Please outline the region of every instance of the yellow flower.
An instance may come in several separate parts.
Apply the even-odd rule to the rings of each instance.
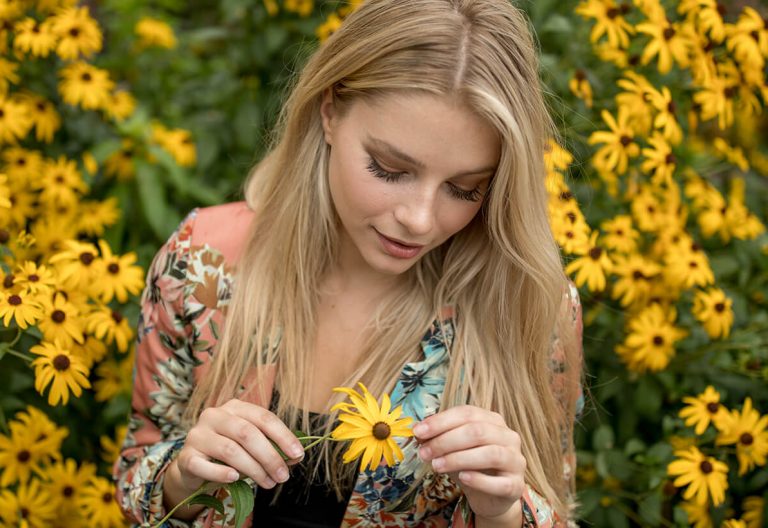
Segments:
[[[80,195],[87,193],[89,189],[77,167],[76,162],[61,155],[57,160],[52,160],[45,162],[43,172],[43,189],[40,195],[42,203],[60,206],[73,207],[80,201]]]
[[[25,289],[25,293],[29,295],[36,295],[40,294],[49,295],[53,290],[57,282],[53,272],[44,265],[38,265],[33,261],[22,261],[17,267],[15,274],[15,283]]]
[[[654,262],[637,253],[626,256],[619,256],[615,258],[614,274],[618,277],[612,288],[612,298],[620,300],[621,306],[626,307],[631,305],[638,306],[647,303],[651,293],[651,288],[654,278],[660,274],[661,268]]]
[[[706,331],[709,336],[714,339],[728,337],[733,323],[734,315],[732,307],[732,300],[727,297],[721,289],[713,288],[706,291],[700,290],[696,292],[692,311],[697,320],[703,324]]]
[[[30,348],[30,352],[42,356],[32,361],[32,365],[35,369],[35,389],[42,395],[46,387],[51,384],[48,400],[49,405],[67,404],[70,391],[78,398],[82,393],[82,388],[91,388],[88,378],[88,370],[83,363],[82,359],[72,354],[70,350],[64,348],[57,340],[53,343],[44,342]]]
[[[0,144],[5,143],[16,144],[18,140],[26,137],[33,125],[33,122],[28,110],[27,106],[17,100],[0,95]]]
[[[676,119],[676,105],[668,88],[665,86],[659,91],[653,90],[650,94],[651,103],[658,112],[654,118],[653,125],[656,129],[660,130],[664,138],[672,145],[678,145],[682,139],[682,130]]]
[[[580,69],[577,69],[573,76],[569,81],[569,88],[573,95],[583,100],[588,108],[592,108],[593,100],[592,89],[584,71]]]
[[[189,131],[181,129],[167,129],[161,125],[155,124],[152,128],[152,139],[164,149],[170,153],[178,164],[183,167],[192,167],[196,162],[196,147]]]
[[[53,501],[38,479],[32,479],[27,483],[23,483],[14,491],[7,489],[0,491],[0,518],[6,522],[5,526],[40,528],[49,526],[57,514],[57,502]]]
[[[692,528],[713,528],[713,523],[710,515],[708,503],[702,504],[692,501],[683,501],[679,506],[687,513],[688,521],[691,524]]]
[[[102,270],[100,283],[97,288],[102,301],[108,303],[115,297],[119,303],[126,303],[129,294],[134,295],[139,293],[144,287],[143,268],[134,264],[137,259],[136,253],[130,252],[121,256],[113,254],[107,242],[99,239],[98,243],[102,256],[99,266]]]
[[[143,17],[137,23],[134,30],[139,39],[139,46],[143,48],[155,46],[170,49],[177,47],[177,41],[172,28],[166,23],[161,20],[148,17]]]
[[[768,452],[768,415],[761,416],[758,411],[752,408],[752,399],[747,396],[741,411],[735,410],[730,412],[720,425],[721,432],[716,439],[716,445],[723,445],[736,444],[736,452],[739,463],[739,477],[757,466],[765,466]]]
[[[124,89],[111,94],[107,102],[105,109],[106,114],[112,119],[117,122],[120,122],[132,115],[136,107],[136,101],[132,94]]]
[[[38,23],[34,18],[28,17],[15,24],[15,33],[13,46],[17,53],[30,53],[35,57],[46,58],[56,46],[56,37],[52,31],[50,18]]]
[[[721,524],[721,528],[747,528],[745,521],[737,519],[728,519]]]
[[[616,120],[606,109],[601,112],[603,119],[611,131],[597,131],[592,133],[588,139],[589,144],[603,143],[604,145],[593,155],[593,164],[598,171],[609,172],[615,171],[620,175],[627,171],[629,158],[637,156],[640,151],[638,144],[634,140],[635,133],[628,124],[630,113],[626,107],[622,106],[619,110]]]
[[[752,66],[760,71],[764,68],[765,59],[768,55],[768,29],[761,15],[751,7],[744,7],[736,24],[730,25],[726,28],[726,46],[728,50],[733,52],[734,57],[740,62]]]
[[[60,515],[72,517],[79,513],[76,502],[88,482],[96,473],[96,465],[85,461],[78,469],[76,460],[68,459],[48,466],[45,471],[45,475],[48,481],[46,487],[51,497],[61,505]]]
[[[108,352],[106,343],[90,335],[84,334],[82,343],[74,342],[71,347],[72,352],[83,360],[84,365],[90,370],[95,363],[102,361]]]
[[[56,268],[60,280],[68,287],[74,290],[80,290],[89,291],[103,272],[98,265],[98,249],[90,243],[85,243],[73,240],[66,240],[62,246],[61,250],[49,258],[49,262]]]
[[[544,151],[545,166],[548,172],[567,169],[573,161],[573,155],[568,150],[564,148],[552,138],[550,138]]]
[[[130,395],[132,379],[133,359],[129,353],[121,362],[111,358],[101,362],[96,368],[95,372],[98,379],[94,382],[95,398],[98,401],[107,401],[121,393]]]
[[[64,427],[59,427],[43,411],[28,405],[25,411],[18,412],[10,425],[11,431],[16,427],[24,430],[28,440],[27,446],[33,455],[47,462],[61,459],[61,444],[68,434],[68,429]]]
[[[62,79],[59,85],[59,90],[65,103],[75,106],[79,105],[85,110],[104,109],[110,105],[111,92],[114,87],[114,83],[109,77],[109,73],[84,62],[76,62],[67,66],[60,71]]]
[[[633,132],[640,136],[649,135],[653,122],[654,107],[652,103],[654,95],[658,93],[654,86],[643,76],[631,70],[623,71],[623,77],[615,82],[623,91],[617,94],[615,98],[618,108],[624,108],[628,115],[627,123]]]
[[[121,425],[116,428],[114,439],[106,435],[102,435],[100,438],[100,443],[102,451],[101,456],[102,460],[111,465],[116,461],[120,454],[125,437],[127,433],[127,426]]]
[[[78,502],[82,514],[89,522],[89,526],[93,528],[121,528],[125,526],[125,520],[118,504],[114,497],[115,489],[114,484],[105,478],[96,476],[92,478],[88,484],[83,490]]]
[[[678,459],[670,463],[667,468],[668,474],[677,477],[674,481],[674,485],[679,488],[684,486],[688,486],[682,496],[686,499],[692,499],[701,506],[711,499],[713,505],[717,506],[725,501],[725,491],[728,487],[727,476],[728,468],[726,464],[712,457],[705,456],[697,447],[692,447],[687,450],[678,451],[674,452]]]
[[[595,44],[603,35],[607,36],[610,47],[626,49],[629,45],[629,35],[634,34],[634,28],[623,17],[629,12],[629,4],[623,3],[619,6],[612,0],[587,0],[582,2],[575,8],[575,12],[585,18],[593,18],[596,22],[590,33],[590,41]]]
[[[8,327],[12,318],[16,321],[16,324],[23,329],[35,324],[42,318],[43,314],[40,304],[32,297],[20,292],[0,295],[0,314],[3,318],[3,324]]]
[[[670,72],[674,60],[682,67],[687,67],[689,63],[689,55],[690,39],[682,32],[682,26],[669,22],[663,13],[656,18],[636,25],[637,33],[643,33],[651,37],[641,56],[642,65],[648,64],[654,57],[658,56],[658,71],[663,74]]]
[[[590,291],[601,291],[605,289],[606,283],[606,274],[613,270],[613,264],[606,251],[597,245],[597,238],[599,233],[595,230],[592,234],[589,240],[589,244],[583,249],[583,254],[579,257],[569,263],[566,268],[566,273],[570,274],[577,273],[574,279],[576,284],[580,287],[586,284]]]
[[[755,496],[751,496],[744,499],[743,506],[743,519],[747,524],[747,528],[764,528],[764,516],[765,500],[761,497]]]
[[[692,288],[696,286],[707,286],[714,283],[714,276],[707,257],[702,248],[697,244],[680,243],[669,248],[665,256],[664,278],[669,285],[675,287]]]
[[[0,94],[7,94],[10,83],[11,84],[18,84],[20,80],[17,72],[19,64],[0,57]]]
[[[83,233],[89,236],[99,236],[103,235],[106,226],[114,225],[120,217],[120,212],[117,200],[114,196],[102,201],[82,201],[80,204],[80,210],[81,214],[78,220],[78,232]]]
[[[44,458],[37,455],[30,449],[31,436],[19,427],[11,428],[10,437],[0,434],[0,468],[2,468],[2,476],[0,480],[0,487],[6,487],[18,481],[22,483],[28,481],[32,472],[41,473]]]
[[[713,145],[716,152],[720,154],[727,160],[737,166],[741,171],[745,172],[749,170],[749,164],[742,149],[738,147],[731,147],[722,137],[716,137],[713,141]]]
[[[104,163],[104,171],[107,176],[114,176],[120,181],[128,181],[132,179],[135,173],[135,169],[134,158],[136,154],[135,149],[135,143],[129,139],[123,139],[121,148],[109,156]]]
[[[269,16],[276,16],[279,10],[279,8],[276,0],[264,0],[264,2],[263,2]]]
[[[62,294],[57,294],[50,298],[46,298],[42,301],[44,316],[38,325],[43,334],[44,339],[50,342],[59,341],[61,345],[70,348],[76,342],[82,344],[84,340],[83,335],[85,328],[84,320],[80,316],[80,310]]]
[[[116,343],[118,350],[122,352],[126,352],[133,337],[133,330],[127,319],[120,313],[105,305],[98,308],[88,315],[87,320],[87,331],[92,333],[98,339],[102,339],[108,344]]]
[[[665,309],[660,304],[652,304],[630,319],[628,325],[628,334],[623,344],[617,345],[616,352],[627,364],[629,369],[638,372],[650,371],[654,372],[664,370],[675,352],[675,343],[686,336],[687,332],[675,326],[676,312],[674,308]]]
[[[102,33],[97,23],[90,15],[87,7],[70,7],[62,10],[51,19],[52,32],[60,39],[55,52],[64,60],[76,60],[82,55],[87,57],[101,50],[102,46]]]
[[[642,149],[642,154],[645,158],[641,165],[641,169],[651,176],[651,180],[655,185],[670,184],[676,165],[676,159],[669,144],[662,134],[655,132],[648,140],[651,147]]]
[[[695,426],[695,434],[702,435],[710,423],[719,423],[728,413],[727,409],[720,403],[720,394],[711,385],[706,387],[704,392],[694,397],[687,396],[683,398],[683,402],[687,404],[679,413],[679,416],[684,419],[686,426]]]
[[[2,157],[6,164],[4,170],[9,177],[14,188],[18,190],[22,187],[31,188],[35,188],[39,187],[39,181],[38,176],[42,171],[43,158],[40,152],[29,150],[19,147],[11,147],[5,149],[2,153]]]
[[[317,27],[316,31],[316,35],[321,43],[326,40],[341,26],[342,20],[337,13],[331,13],[327,18],[324,23]]]
[[[332,390],[348,395],[353,404],[343,402],[333,406],[331,410],[340,410],[338,419],[341,423],[332,431],[332,438],[338,440],[353,440],[343,459],[346,464],[362,455],[361,467],[376,470],[383,458],[390,467],[403,458],[403,454],[393,437],[409,437],[413,436],[409,426],[412,421],[411,417],[400,418],[402,407],[391,409],[391,402],[388,394],[383,395],[381,407],[363,384],[359,383],[362,393],[348,388],[339,387]]]
[[[61,126],[61,119],[53,103],[37,95],[31,94],[25,94],[21,99],[28,109],[28,113],[36,130],[35,138],[39,141],[49,143],[53,142],[53,137],[55,133]]]
[[[723,130],[729,127],[733,124],[734,114],[734,98],[738,90],[737,83],[728,79],[718,76],[714,76],[710,81],[708,85],[701,87],[701,90],[693,94],[693,101],[700,108],[699,112],[702,120],[708,120],[717,117],[719,129]]]
[[[601,223],[601,228],[605,234],[601,238],[602,243],[606,248],[623,253],[631,253],[635,251],[637,247],[637,241],[640,235],[632,226],[632,218],[628,215],[618,215],[610,219],[606,220]]]
[[[302,17],[306,17],[310,15],[314,7],[314,0],[284,0],[283,7],[288,11],[298,13]]]

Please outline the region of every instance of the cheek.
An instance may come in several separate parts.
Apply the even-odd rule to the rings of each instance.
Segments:
[[[343,217],[352,214],[368,217],[374,216],[386,210],[392,199],[391,189],[386,182],[378,180],[370,174],[366,167],[365,162],[353,154],[344,152],[343,150],[336,155],[332,153],[329,167],[329,179],[331,194],[338,213]]]
[[[481,205],[469,202],[457,204],[457,200],[452,200],[446,203],[440,215],[439,219],[441,230],[446,239],[460,231],[469,224],[472,220],[479,212]]]

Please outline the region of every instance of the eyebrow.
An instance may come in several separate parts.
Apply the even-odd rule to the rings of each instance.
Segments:
[[[369,136],[367,136],[367,141],[373,145],[377,149],[383,151],[387,154],[418,168],[423,170],[427,166],[422,162],[417,160],[408,154],[403,152],[394,146],[380,139]],[[496,171],[496,166],[491,166],[474,170],[464,171],[456,175],[456,177],[479,174],[490,172],[492,173]]]

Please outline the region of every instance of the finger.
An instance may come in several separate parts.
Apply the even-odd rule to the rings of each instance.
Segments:
[[[504,474],[500,475],[491,475],[476,471],[461,471],[458,476],[463,488],[494,496],[508,498],[514,501],[521,498],[525,489],[525,484],[522,476]]]
[[[207,456],[199,452],[195,452],[187,455],[180,455],[178,461],[179,471],[188,483],[191,481],[186,476],[194,476],[195,482],[188,484],[190,488],[196,489],[205,481],[224,483],[234,482],[240,478],[240,473],[234,468],[228,465],[213,462],[207,458]],[[276,484],[273,482],[272,487]]]
[[[200,452],[207,457],[215,459],[220,461],[241,473],[247,475],[264,488],[269,488],[274,486],[275,479],[264,469],[260,463],[256,460],[236,441],[224,435],[216,434],[207,445],[197,447]]]
[[[463,405],[445,410],[428,417],[414,426],[412,430],[417,439],[421,442],[432,438],[449,430],[470,422],[488,422],[500,425],[506,425],[504,419],[498,413],[470,405]]]
[[[508,448],[497,445],[487,445],[447,454],[433,459],[430,463],[436,472],[444,473],[457,472],[467,470],[493,470],[506,473],[523,474],[525,469],[525,459]]]
[[[453,452],[486,445],[500,445],[519,450],[520,446],[519,435],[506,427],[486,422],[469,422],[461,425],[425,441],[420,444],[419,453],[420,458],[425,461]]]
[[[260,406],[239,400],[233,399],[226,403],[222,408],[229,412],[249,421],[253,424],[268,438],[276,444],[285,454],[293,459],[301,459],[304,455],[303,447],[292,431],[274,414],[268,410]]]
[[[257,465],[265,471],[271,479],[277,482],[285,482],[289,477],[289,470],[283,458],[260,430],[252,423],[236,415],[229,415],[225,413],[216,418],[212,423],[215,432],[234,441],[242,447],[252,461],[240,461],[246,463],[250,469]],[[245,472],[250,476],[250,472]]]

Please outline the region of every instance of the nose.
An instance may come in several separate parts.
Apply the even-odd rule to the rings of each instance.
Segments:
[[[437,189],[422,188],[418,189],[410,189],[409,192],[404,193],[402,201],[397,206],[394,211],[395,220],[404,227],[410,235],[417,237],[429,234],[432,230],[435,222],[437,201]]]

